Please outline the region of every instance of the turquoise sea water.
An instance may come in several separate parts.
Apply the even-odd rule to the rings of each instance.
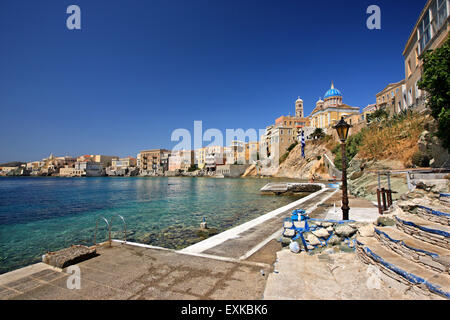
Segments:
[[[93,245],[96,221],[100,216],[109,219],[115,215],[120,214],[125,218],[128,226],[128,240],[178,249],[199,241],[197,231],[203,217],[207,217],[208,225],[222,231],[243,223],[298,199],[300,197],[286,197],[264,196],[258,191],[270,180],[264,179],[161,178],[0,178],[0,274],[39,261],[45,252],[58,250],[74,244]],[[116,219],[113,225],[113,238],[123,238],[121,220]],[[108,239],[105,224],[99,222],[98,242]]]

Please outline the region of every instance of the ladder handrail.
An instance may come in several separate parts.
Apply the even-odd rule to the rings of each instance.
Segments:
[[[114,218],[118,216],[122,221],[124,226],[124,240],[126,243],[127,239],[127,225],[125,220],[124,217],[118,214],[117,214],[111,218],[111,223],[110,228],[112,228],[112,223],[113,225]]]
[[[98,221],[101,219],[103,219],[106,224],[108,228],[108,240],[111,245],[111,226],[107,219],[104,217],[98,217],[96,221],[96,227],[94,237],[94,245],[97,245],[96,239],[98,228]]]

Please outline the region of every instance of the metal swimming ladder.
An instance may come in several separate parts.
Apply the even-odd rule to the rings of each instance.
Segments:
[[[127,239],[127,227],[126,222],[123,216],[117,214],[117,215],[112,217],[110,221],[110,222],[104,217],[99,217],[96,221],[96,225],[94,237],[94,244],[96,247],[97,243],[96,239],[97,241],[98,224],[99,220],[103,220],[106,224],[108,232],[108,238],[109,246],[111,246],[112,241],[111,236],[111,232],[112,224],[114,220],[115,217],[117,216],[122,220],[124,228],[124,240],[126,243]]]
[[[124,229],[123,228],[124,234],[124,238],[123,240],[126,244],[127,238],[127,225],[125,220],[124,217],[118,214],[117,215],[112,217],[111,220],[111,224],[110,229],[112,226],[112,224],[114,220],[114,218],[118,216],[121,220],[122,220]]]

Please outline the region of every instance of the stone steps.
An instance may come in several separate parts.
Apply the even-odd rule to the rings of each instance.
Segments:
[[[418,206],[416,210],[416,215],[422,219],[441,224],[446,226],[450,226],[450,215],[445,208],[435,208],[422,206]]]
[[[450,226],[447,226],[427,220],[421,219],[417,215],[411,214],[402,214],[396,216],[396,225],[397,229],[407,234],[412,236],[417,239],[424,241],[433,245],[440,246],[446,249],[450,249]]]
[[[391,250],[405,258],[420,264],[425,267],[434,271],[449,273],[450,261],[450,250],[424,242],[406,234],[393,227],[375,227],[375,238],[387,249]]]
[[[450,206],[450,194],[440,194],[440,195],[439,199],[442,206],[449,208]]]
[[[450,276],[445,273],[433,271],[405,258],[385,247],[374,237],[358,237],[356,249],[359,257],[364,263],[374,265],[380,268],[381,271],[390,277],[404,284],[412,287],[429,295],[436,295],[450,300]]]

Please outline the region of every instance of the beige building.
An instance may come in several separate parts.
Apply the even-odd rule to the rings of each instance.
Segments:
[[[223,175],[224,177],[228,177],[235,178],[239,177],[243,174],[244,174],[249,165],[245,164],[241,165],[226,164],[224,165],[217,166],[216,173],[218,175]]]
[[[335,88],[333,82],[330,89],[325,93],[324,101],[320,99],[316,102],[316,106],[315,108],[309,117],[310,121],[310,125],[315,128],[319,128],[326,129],[333,126],[343,117],[353,114],[359,114],[359,107],[352,107],[347,105],[343,103],[343,96],[339,90]]]
[[[130,156],[127,157],[118,159],[112,159],[111,162],[111,166],[113,170],[120,169],[126,169],[130,167],[136,167],[137,163],[137,159]]]
[[[62,177],[75,177],[82,176],[84,172],[82,171],[84,170],[78,170],[73,167],[73,166],[66,165],[62,168],[60,168],[59,175]]]
[[[230,164],[232,165],[236,164],[241,165],[246,164],[246,143],[242,141],[240,141],[234,140],[236,141],[232,141],[230,146],[226,148],[225,149],[225,154],[226,164]]]
[[[116,156],[98,155],[85,155],[77,157],[76,162],[83,162],[88,161],[92,162],[101,163],[103,167],[107,167],[112,165],[112,161],[114,160],[118,160],[120,158]]]
[[[197,165],[199,169],[204,169],[206,164],[207,148],[200,148],[195,150],[195,162]]]
[[[425,109],[425,98],[423,92],[419,89],[417,84],[421,77],[423,69],[423,64],[422,57],[423,53],[429,50],[433,50],[443,45],[449,34],[449,14],[450,0],[428,0],[417,21],[405,46],[403,54],[405,65],[405,89],[402,95],[402,104],[403,108],[416,108],[419,110]]]
[[[383,89],[383,90],[376,95],[376,105],[377,105],[376,109],[379,110],[379,109],[384,110],[391,115],[399,113],[403,110],[402,103],[403,92],[405,91],[405,80],[395,83],[390,84]]]
[[[266,127],[265,133],[260,137],[259,147],[260,159],[268,159],[271,155],[271,137],[273,129],[274,125]]]
[[[19,168],[20,167],[0,167],[0,171],[4,173],[8,173],[15,170]]]
[[[169,169],[169,159],[171,151],[164,149],[154,149],[150,150],[141,151],[138,156],[139,162],[139,167],[140,171],[144,174],[152,172],[155,173],[159,173],[159,174],[163,173]]]
[[[180,170],[183,171],[187,171],[194,163],[195,165],[195,152],[192,150],[180,150],[178,151],[172,152],[170,157],[169,158],[169,171],[176,171]]]
[[[245,159],[247,164],[252,164],[253,162],[258,160],[259,156],[259,143],[257,142],[250,142],[245,145],[246,150],[245,151]]]
[[[271,158],[275,161],[275,165],[279,160],[279,158],[285,154],[290,146],[297,141],[297,133],[296,129],[291,128],[287,127],[278,127],[273,129],[271,137]]]
[[[367,121],[367,116],[371,114],[377,110],[377,105],[376,103],[374,104],[370,104],[364,108],[363,107],[362,116],[364,121]]]

